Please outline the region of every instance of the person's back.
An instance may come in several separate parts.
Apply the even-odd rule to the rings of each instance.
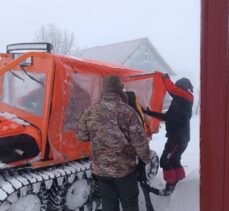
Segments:
[[[141,127],[138,123],[138,118],[136,117],[136,113],[131,107],[124,103],[121,97],[116,93],[106,93],[102,98],[100,102],[91,107],[86,111],[87,119],[87,127],[90,132],[90,140],[92,141],[92,145],[93,151],[92,150],[93,164],[93,171],[96,175],[103,176],[121,177],[126,175],[130,173],[135,169],[136,163],[136,154],[134,149],[131,143],[133,139],[133,136],[135,136],[140,140],[146,139],[144,133],[139,134],[138,128]],[[132,133],[129,138],[129,126],[136,128],[136,134]],[[134,142],[135,146],[141,151],[142,149],[144,151],[139,154],[144,154],[146,149],[139,145],[138,147]]]
[[[115,211],[119,210],[119,200],[121,201],[123,209],[124,210],[138,211],[138,190],[136,164],[136,160],[137,156],[145,163],[149,162],[150,156],[150,152],[148,143],[144,129],[137,114],[133,108],[126,104],[127,100],[126,96],[123,91],[123,86],[120,80],[117,76],[109,76],[103,80],[103,96],[100,102],[88,108],[83,114],[79,122],[77,138],[82,141],[88,140],[92,141],[92,170],[98,180],[103,203],[103,210]]]

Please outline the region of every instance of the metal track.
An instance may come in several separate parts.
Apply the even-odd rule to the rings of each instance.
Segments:
[[[6,170],[0,174],[0,211],[68,211],[72,210],[79,211],[89,211],[101,209],[101,201],[96,183],[92,178],[91,165],[89,161],[85,160],[73,161],[58,166],[54,166],[37,169],[32,169],[26,168],[18,170]],[[83,201],[81,196],[79,200],[71,200],[76,204],[70,205],[68,203],[69,201],[67,195],[71,194],[74,195],[84,185],[87,180],[91,188],[90,193],[85,201],[85,204],[77,205],[80,201]],[[146,165],[146,174],[148,179],[150,180],[156,176],[158,169],[159,163],[157,154],[155,152],[151,152],[151,162]],[[30,203],[31,200],[31,204],[37,203],[38,207],[31,207],[23,209],[25,207],[23,203]],[[77,194],[79,195],[84,195],[84,190]],[[18,207],[18,200],[22,205]],[[23,201],[27,196],[27,200]],[[19,207],[23,207],[20,210]]]
[[[44,211],[47,210],[51,210],[49,201],[50,196],[49,191],[51,191],[55,184],[58,186],[62,186],[66,188],[66,184],[70,184],[68,186],[72,184],[76,181],[82,179],[90,180],[92,175],[90,163],[87,161],[74,161],[58,166],[54,166],[46,168],[38,169],[28,169],[13,171],[8,170],[0,174],[0,211],[5,211],[12,210],[14,205],[15,207],[18,199],[27,196],[31,197],[31,195],[36,198],[40,199],[40,210]],[[84,205],[77,210],[89,210]]]

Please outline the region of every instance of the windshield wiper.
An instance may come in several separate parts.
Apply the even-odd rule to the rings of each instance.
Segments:
[[[31,79],[35,81],[41,85],[44,86],[44,84],[40,81],[31,75],[24,69],[23,65],[20,65],[20,67],[27,76]]]
[[[19,76],[15,73],[11,71],[9,71],[11,74],[23,81],[25,80],[23,78]]]

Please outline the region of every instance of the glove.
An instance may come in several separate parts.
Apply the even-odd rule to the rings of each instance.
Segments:
[[[143,113],[148,114],[146,115],[150,115],[151,112],[148,106],[147,109],[142,108]]]
[[[147,183],[147,179],[148,180],[146,176],[145,165],[145,163],[140,159],[139,158],[138,169],[138,178],[139,182],[143,183]]]
[[[162,79],[170,78],[168,77],[170,76],[166,73],[162,75]]]

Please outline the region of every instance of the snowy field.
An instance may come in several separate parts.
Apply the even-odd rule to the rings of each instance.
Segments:
[[[193,115],[191,122],[191,139],[187,148],[182,157],[181,162],[185,169],[186,174],[186,178],[178,183],[176,188],[174,192],[171,196],[157,196],[151,193],[151,200],[154,207],[156,211],[199,211],[199,166],[200,168],[199,161],[200,157],[199,144],[199,128],[200,126],[199,115]],[[159,133],[153,136],[150,145],[151,149],[157,152],[159,156],[161,156],[166,140],[165,135],[165,131],[164,124],[161,124],[161,127]],[[163,177],[162,170],[160,167],[157,177],[152,182],[151,180],[151,185],[159,188],[163,188],[165,184]],[[140,194],[140,211],[145,211],[144,201],[141,191]]]

